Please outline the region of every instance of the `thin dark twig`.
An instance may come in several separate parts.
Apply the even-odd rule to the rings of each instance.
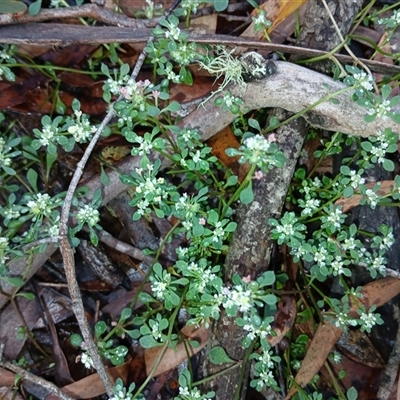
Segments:
[[[48,390],[48,392],[57,396],[63,400],[74,400],[73,398],[66,394],[54,384],[27,371],[20,367],[16,365],[6,361],[0,360],[0,367],[11,371],[21,376],[23,381],[25,380],[31,382],[40,386]]]
[[[60,248],[63,259],[66,276],[72,303],[72,309],[76,317],[86,346],[90,356],[109,397],[113,397],[113,383],[106,370],[91,333],[86,317],[79,287],[76,279],[74,253],[68,238],[68,223],[70,211],[74,194],[83,173],[84,168],[102,132],[115,114],[113,107],[111,107],[88,146],[82,158],[79,162],[68,189],[65,199],[61,214],[60,223]],[[135,67],[131,75],[131,79],[136,79],[146,57],[144,50],[139,57]],[[176,0],[172,7],[165,13],[164,18],[168,17],[176,6],[179,4],[180,0]],[[150,36],[146,45],[148,45],[155,37]]]

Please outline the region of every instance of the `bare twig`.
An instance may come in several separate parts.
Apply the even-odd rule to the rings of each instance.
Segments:
[[[6,361],[0,360],[0,367],[11,371],[21,376],[23,381],[25,380],[31,382],[40,386],[48,390],[49,394],[53,394],[57,396],[63,400],[74,400],[73,398],[66,394],[55,385],[54,384],[31,373],[16,365]]]
[[[322,2],[332,23],[337,34],[343,44],[344,47],[349,54],[353,59],[356,64],[358,64],[364,68],[367,72],[371,78],[373,78],[372,74],[370,70],[353,52],[347,44],[341,33],[339,28],[331,12],[327,3],[326,4],[326,0],[322,0]],[[376,93],[379,93],[379,91],[374,80],[375,79],[372,79]]]
[[[128,17],[123,14],[118,14],[107,9],[100,7],[96,4],[86,4],[79,6],[54,9],[43,9],[36,15],[26,14],[17,18],[12,16],[14,14],[0,14],[0,25],[23,24],[33,22],[40,22],[57,19],[80,18],[92,18],[98,21],[111,25],[129,27],[138,29],[142,28],[153,27],[157,24],[158,18],[147,20],[133,19]]]
[[[109,233],[103,230],[97,233],[101,242],[111,247],[120,252],[128,255],[138,260],[143,261],[151,265],[154,261],[154,258],[146,255],[139,249],[127,243],[121,241],[117,239]]]

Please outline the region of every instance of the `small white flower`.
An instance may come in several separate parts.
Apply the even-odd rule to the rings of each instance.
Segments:
[[[81,208],[80,208],[77,214],[77,219],[79,223],[86,223],[90,226],[92,227],[96,225],[100,220],[100,214],[98,210],[94,208],[90,205],[85,205]]]
[[[367,91],[371,91],[373,88],[373,83],[372,85],[373,80],[371,76],[366,74],[365,72],[361,72],[353,75],[354,79],[356,80],[357,84]]]
[[[367,313],[363,312],[360,316],[360,320],[362,321],[362,325],[361,330],[365,330],[369,332],[372,327],[376,324],[377,320],[374,314],[370,312]]]
[[[337,255],[334,261],[332,261],[331,265],[333,269],[333,275],[335,275],[335,276],[343,274],[344,270],[343,269],[343,261],[341,257]]]
[[[360,176],[355,170],[351,170],[350,173],[351,186],[355,189],[357,189],[359,185],[361,185],[365,183],[365,179]]]
[[[90,356],[87,352],[83,352],[80,357],[80,360],[84,365],[87,369],[94,367],[93,361]]]
[[[373,190],[369,189],[367,189],[365,194],[367,197],[367,203],[370,205],[371,209],[375,209],[376,206],[378,202],[378,196]]]

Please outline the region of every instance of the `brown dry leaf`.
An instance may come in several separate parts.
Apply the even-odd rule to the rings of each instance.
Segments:
[[[106,392],[103,384],[98,374],[95,373],[71,384],[65,386],[60,389],[70,396],[76,398],[82,399],[86,399],[102,395]],[[130,367],[130,365],[132,360],[129,360],[120,366],[106,369],[111,376],[115,381],[119,377],[126,383]]]
[[[208,14],[199,18],[192,19],[190,25],[191,30],[198,31],[202,33],[211,34],[215,34],[216,32],[218,16],[217,12],[212,14]]]
[[[64,385],[69,384],[74,382],[70,374],[67,360],[60,345],[56,328],[50,312],[48,308],[45,300],[41,297],[42,304],[46,318],[53,346],[53,351],[55,362],[55,380],[58,385]]]
[[[0,399],[3,400],[24,400],[24,397],[23,397],[18,393],[15,394],[12,386],[10,387],[0,387]]]
[[[187,356],[186,348],[188,349],[191,356],[198,353],[207,343],[209,334],[209,332],[203,324],[198,328],[191,326],[185,326],[180,333],[188,339],[199,341],[199,346],[195,348],[191,347],[188,342],[185,347],[184,343],[179,343],[174,349],[170,348],[166,349],[159,364],[153,374],[154,377],[175,367],[185,360]],[[155,347],[157,348],[145,349],[145,359],[147,376],[149,375],[157,362],[163,347]]]
[[[231,148],[239,149],[240,144],[237,138],[234,134],[231,127],[228,126],[222,130],[207,141],[207,145],[212,148],[212,154],[218,158],[224,165],[230,168],[238,168],[238,162],[239,156],[234,157],[230,157],[225,153],[226,149]]]
[[[348,330],[343,332],[336,345],[340,352],[348,358],[356,363],[361,364],[370,368],[382,369],[385,367],[385,363],[380,354],[376,349],[366,333],[359,330],[353,330]]]
[[[313,338],[300,368],[295,378],[295,381],[299,386],[303,387],[309,383],[322,367],[332,349],[342,333],[341,329],[328,322],[324,325],[320,323]],[[400,292],[400,279],[387,277],[367,284],[363,287],[362,292],[364,296],[360,301],[368,310],[372,305],[381,306]],[[352,317],[357,317],[357,306],[352,304],[349,314]],[[292,386],[285,400],[290,399],[297,391],[296,387]]]
[[[359,205],[361,199],[364,197],[360,194],[356,194],[348,198],[342,197],[334,203],[336,206],[341,205],[343,206],[342,211],[344,213]],[[380,184],[380,188],[376,192],[379,196],[383,196],[389,193],[393,190],[394,184],[395,184],[393,180],[384,180],[386,181],[375,182],[371,182],[364,185],[370,189],[371,189],[375,186],[376,182]]]
[[[268,34],[270,33],[284,20],[301,6],[309,0],[299,0],[295,1],[291,0],[268,0],[260,6],[266,13],[267,18],[272,22],[272,26],[268,30]],[[256,38],[261,39],[263,35],[262,31],[254,32],[254,22],[252,22],[248,28],[243,32],[242,37],[252,38]],[[257,13],[255,9],[252,13],[252,16],[256,16]]]
[[[296,317],[296,302],[294,296],[282,295],[281,300],[278,304],[277,308],[278,308],[274,318],[273,329],[277,336],[270,336],[268,341],[272,347],[278,344],[282,340],[292,327],[295,321]]]
[[[0,367],[0,387],[13,385],[15,380],[15,373]]]

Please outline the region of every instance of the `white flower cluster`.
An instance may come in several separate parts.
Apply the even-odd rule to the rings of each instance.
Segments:
[[[196,50],[196,45],[194,42],[190,43],[184,43],[186,42],[180,43],[180,41],[177,45],[176,49],[170,52],[170,54],[173,60],[178,64],[182,66],[187,66],[197,58],[199,57],[199,55]]]
[[[367,189],[365,193],[367,204],[369,204],[371,208],[371,209],[375,209],[379,199],[378,195],[371,189]]]
[[[341,209],[341,207],[337,207],[333,209],[326,218],[327,223],[330,223],[333,227],[337,229],[341,227],[343,216]]]
[[[200,0],[182,0],[180,4],[180,7],[184,8],[186,13],[186,10],[190,10],[194,13],[196,13],[199,6],[201,2]]]
[[[125,99],[130,101],[137,110],[144,111],[145,109],[145,103],[146,101],[145,90],[150,90],[154,85],[147,79],[144,81],[139,81],[137,82],[133,79],[129,79],[124,87],[119,88],[119,94],[121,94]]]
[[[97,129],[96,127],[91,125],[87,115],[83,114],[82,115],[82,111],[75,110],[74,113],[77,118],[75,124],[68,127],[68,132],[73,136],[75,141],[79,143],[84,143],[90,139],[93,133],[95,133]]]
[[[6,152],[10,150],[10,148],[5,148],[6,143],[5,142],[3,138],[0,138],[0,163],[7,167],[11,165],[11,158],[6,156]]]
[[[92,360],[90,356],[87,352],[83,352],[80,357],[80,360],[84,365],[87,369],[90,369],[94,367],[93,361]]]
[[[266,17],[266,13],[265,10],[261,10],[258,14],[257,16],[252,18],[255,26],[255,28],[259,28],[263,27],[268,28],[272,25],[270,20]]]
[[[6,261],[9,258],[5,255],[7,254],[9,241],[7,237],[0,236],[0,266],[4,265]]]
[[[368,112],[369,115],[376,115],[384,120],[388,118],[387,114],[391,111],[390,100],[383,100],[382,102],[377,104],[372,108],[369,109]]]
[[[370,332],[372,327],[376,325],[377,323],[377,317],[371,311],[369,312],[362,312],[360,316],[360,320],[361,330],[362,331]]]
[[[299,203],[299,204],[303,209],[301,213],[302,216],[308,216],[312,215],[315,210],[320,206],[320,200],[315,198],[311,198],[308,194],[305,201],[301,200],[300,198]]]
[[[44,194],[38,193],[32,199],[27,202],[27,206],[29,207],[30,211],[34,216],[34,219],[40,215],[47,216],[49,216],[54,206],[57,205],[55,201],[46,193]]]
[[[385,158],[386,151],[389,146],[389,144],[384,133],[382,131],[378,131],[376,137],[377,141],[373,143],[371,151],[371,154],[377,157],[377,162],[379,163],[383,163],[385,159],[384,156]]]
[[[255,158],[253,163],[255,163],[260,155],[261,155],[266,152],[268,152],[270,146],[270,142],[261,135],[257,134],[257,135],[248,138],[244,140],[243,146],[249,150],[253,151],[254,153]]]
[[[83,207],[78,210],[77,217],[78,222],[82,224],[86,223],[91,227],[95,226],[100,220],[100,215],[98,210],[94,208],[90,205],[84,205]]]
[[[177,26],[173,24],[169,24],[168,29],[169,30],[165,32],[165,36],[167,39],[171,39],[171,38],[177,41],[179,40],[179,36],[181,32],[180,28]]]
[[[256,338],[266,338],[272,331],[272,329],[270,325],[264,326],[263,324],[259,327],[254,326],[251,322],[246,324],[243,327],[244,330],[248,332],[247,336],[250,340],[254,340]]]
[[[196,287],[201,294],[207,285],[213,281],[217,276],[208,269],[205,265],[205,269],[197,264],[199,263],[191,262],[187,267],[188,272],[184,276],[192,276],[193,280],[192,285]]]
[[[137,211],[140,215],[144,215],[146,213],[150,203],[149,199],[146,197],[150,197],[152,202],[156,204],[161,204],[168,196],[168,192],[165,187],[165,179],[161,177],[159,178],[153,177],[151,173],[154,165],[149,164],[147,165],[148,171],[148,176],[143,178],[143,180],[139,182],[136,188],[136,193],[142,195],[142,200],[137,203],[138,211]],[[138,168],[135,170],[138,175],[142,176],[144,169]]]
[[[340,312],[335,316],[334,321],[334,325],[339,328],[342,329],[347,329],[347,326],[356,326],[357,324],[357,320],[351,318],[348,314],[343,312]]]
[[[341,256],[336,256],[334,260],[331,262],[331,266],[333,270],[333,275],[336,276],[340,275],[344,273],[343,264],[343,260]]]
[[[206,397],[202,395],[198,388],[196,387],[190,390],[189,389],[188,387],[179,387],[179,396],[174,399],[185,400],[211,400],[211,398]]]
[[[357,189],[359,185],[363,185],[365,182],[365,178],[361,177],[355,170],[351,170],[350,173],[350,179],[351,183],[350,183],[353,188],[353,189]]]
[[[184,193],[175,204],[176,216],[183,220],[191,220],[196,216],[200,209],[200,205],[194,200],[190,197],[189,197],[187,193]]]
[[[371,76],[372,75],[367,74],[363,71],[359,72],[361,73],[355,73],[353,76],[356,82],[356,85],[361,87],[365,90],[367,91],[371,91],[373,88],[373,83],[372,85],[373,79]]]
[[[252,294],[251,290],[244,290],[242,286],[237,285],[231,289],[227,288],[223,288],[222,292],[224,296],[223,305],[224,308],[230,308],[237,305],[239,312],[247,313],[251,308],[253,304]]]
[[[153,277],[152,276],[150,277],[151,283],[151,287],[152,291],[156,298],[160,300],[164,300],[164,294],[171,282],[171,274],[169,273],[165,273],[164,277],[163,275],[163,280],[157,280]]]
[[[41,132],[39,140],[42,146],[48,146],[51,141],[51,140],[59,134],[59,129],[50,125],[46,125],[42,127],[44,128]]]

